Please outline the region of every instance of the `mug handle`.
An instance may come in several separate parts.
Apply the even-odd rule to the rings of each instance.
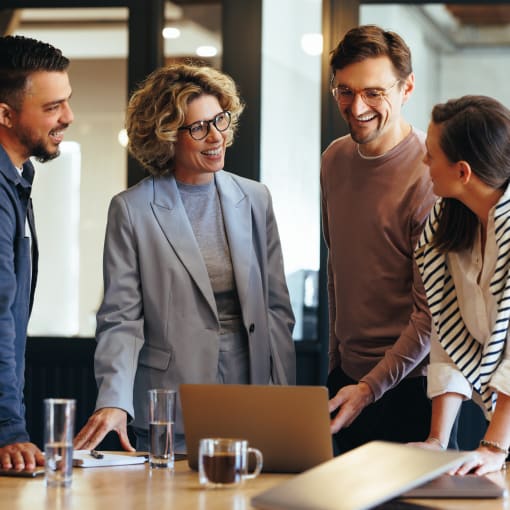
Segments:
[[[248,473],[242,478],[247,479],[252,479],[257,477],[261,472],[263,465],[263,457],[261,451],[255,448],[250,447],[247,449],[248,457],[250,453],[254,454],[256,458],[256,464],[255,469],[252,473]]]

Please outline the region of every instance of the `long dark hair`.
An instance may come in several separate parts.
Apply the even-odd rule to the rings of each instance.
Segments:
[[[475,175],[483,182],[494,189],[505,189],[510,179],[510,111],[495,99],[485,96],[468,95],[434,106],[432,113],[432,122],[441,125],[440,146],[445,155],[451,162],[466,161]],[[444,198],[438,226],[432,243],[440,252],[459,251],[473,247],[479,223],[478,217],[466,206],[455,198]]]

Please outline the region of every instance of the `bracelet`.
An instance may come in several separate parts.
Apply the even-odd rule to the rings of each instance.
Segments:
[[[446,450],[447,449],[445,445],[441,442],[439,438],[435,437],[428,437],[425,442],[428,443],[434,443],[438,445],[442,450]]]
[[[509,450],[502,447],[498,442],[482,439],[480,442],[480,446],[488,448],[496,451],[500,453],[503,453],[508,456]]]

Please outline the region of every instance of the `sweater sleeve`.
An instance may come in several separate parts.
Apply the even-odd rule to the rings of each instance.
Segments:
[[[436,198],[433,194],[431,188],[431,183],[427,180],[421,185],[419,194],[415,199],[415,203],[419,204],[411,220],[410,228],[411,252],[409,256],[413,267],[412,278],[412,298],[413,306],[408,322],[397,339],[391,347],[386,350],[384,356],[376,366],[360,380],[370,385],[376,401],[385,394],[384,393],[395,386],[425,360],[429,353],[430,349],[431,317],[424,288],[419,270],[413,256],[413,251],[419,239],[429,213]]]

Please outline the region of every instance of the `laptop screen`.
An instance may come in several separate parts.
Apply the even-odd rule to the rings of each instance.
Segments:
[[[325,387],[313,386],[241,385],[207,384],[182,384],[180,388],[180,392],[189,466],[196,470],[198,466],[198,446],[200,438],[213,437],[236,437],[248,440],[249,445],[262,451],[263,457],[263,472],[299,473],[333,457],[332,440],[329,428],[328,393]]]

